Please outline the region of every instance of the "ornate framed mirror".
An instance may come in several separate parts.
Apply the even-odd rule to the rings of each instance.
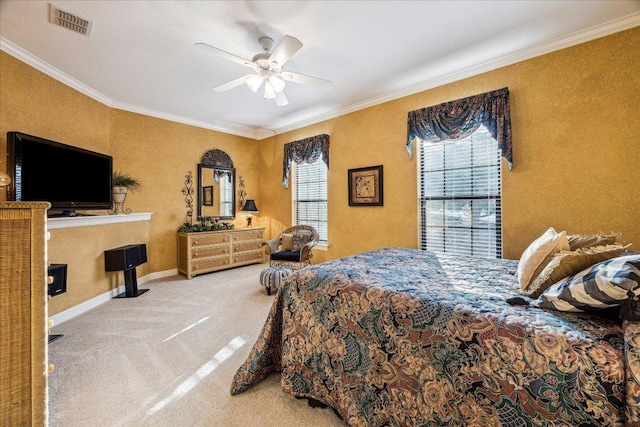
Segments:
[[[236,210],[235,205],[235,169],[232,161],[228,154],[221,150],[214,149],[206,152],[198,165],[198,194],[197,217],[206,216],[216,217],[220,219],[234,219]]]

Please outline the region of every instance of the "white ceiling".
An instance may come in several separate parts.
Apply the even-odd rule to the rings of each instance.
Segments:
[[[640,25],[640,1],[607,0],[601,1],[189,1],[0,1],[0,49],[111,107],[131,111],[257,139],[277,134],[585,41]],[[289,82],[284,91],[290,104],[281,108],[243,85],[220,94],[211,88],[246,74],[251,69],[196,48],[194,43],[203,42],[247,59],[262,51],[257,38],[265,35],[274,39],[276,45],[284,35],[296,36],[304,45],[283,68],[335,82],[331,92]],[[90,38],[48,23],[49,3],[94,23]]]

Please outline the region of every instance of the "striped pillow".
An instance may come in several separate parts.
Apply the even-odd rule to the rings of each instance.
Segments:
[[[596,246],[583,248],[573,251],[561,251],[557,253],[537,277],[532,282],[526,291],[521,292],[525,295],[536,298],[542,294],[547,288],[600,262],[620,256],[625,247],[619,244],[614,245]]]
[[[533,306],[561,311],[580,312],[593,311],[618,306],[629,300],[637,300],[640,295],[640,255],[629,255],[615,258],[601,262],[590,267],[549,287],[538,299],[532,302]]]

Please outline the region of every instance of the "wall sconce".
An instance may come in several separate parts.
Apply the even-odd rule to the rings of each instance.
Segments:
[[[238,206],[240,207],[241,211],[245,203],[245,199],[246,195],[247,195],[245,186],[245,182],[242,176],[239,176],[239,183],[238,196],[239,200],[238,201]]]
[[[258,213],[258,209],[253,199],[247,199],[245,204],[240,211],[248,213],[247,218],[247,227],[251,227],[252,225],[252,214],[256,214]]]

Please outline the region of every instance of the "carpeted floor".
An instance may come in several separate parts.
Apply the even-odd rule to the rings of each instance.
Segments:
[[[229,391],[233,375],[248,355],[263,325],[273,300],[259,284],[259,274],[266,265],[262,264],[203,275],[187,280],[181,275],[152,281],[139,286],[151,290],[138,298],[114,299],[90,311],[52,328],[51,333],[65,335],[49,345],[49,363],[55,364],[55,370],[49,376],[49,426],[54,427],[164,426],[171,427],[226,426],[346,426],[329,408],[311,408],[304,399],[297,399],[280,391],[279,376],[275,374],[253,388],[237,396],[231,396]]]

